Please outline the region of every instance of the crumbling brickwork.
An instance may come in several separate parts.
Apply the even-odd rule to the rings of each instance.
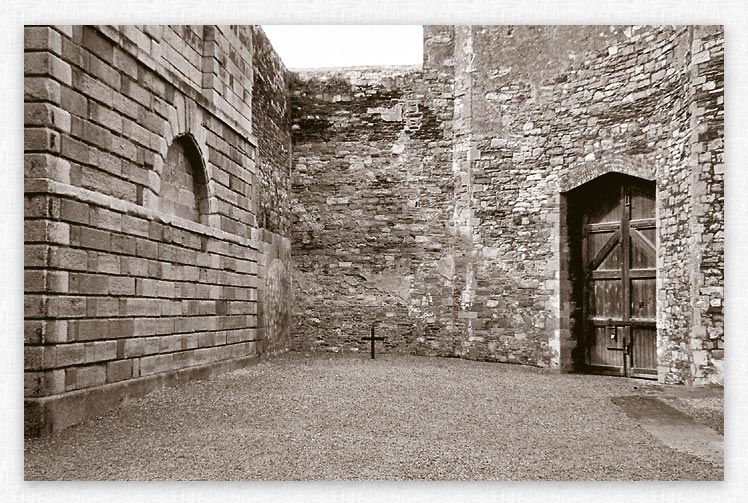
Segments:
[[[252,111],[253,131],[257,137],[259,154],[257,192],[255,196],[258,201],[258,224],[271,231],[288,236],[290,223],[289,196],[291,161],[290,89],[291,76],[261,29],[255,28],[253,32],[253,57],[254,73]]]
[[[262,55],[253,55],[253,38],[260,36],[259,28],[230,26],[66,27],[31,26],[25,29],[25,384],[27,433],[37,434],[64,428],[156,387],[245,365],[255,357],[285,350],[289,339],[290,243],[285,225],[258,225],[258,184],[271,185],[276,198],[263,204],[277,222],[288,221],[287,197],[288,177],[258,172],[257,165],[287,167],[287,160],[272,149],[278,138],[263,137],[262,144],[272,146],[258,153],[258,137],[253,135],[252,104],[270,99],[254,90],[255,66],[265,60],[278,61],[266,47]],[[268,63],[260,71],[279,72],[264,79],[284,79],[283,70]],[[171,171],[170,163],[178,164],[178,176]]]

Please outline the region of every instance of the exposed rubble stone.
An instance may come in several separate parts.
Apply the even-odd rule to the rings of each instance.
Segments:
[[[377,321],[391,350],[574,369],[577,327],[566,223],[566,192],[608,172],[618,172],[657,182],[659,243],[658,262],[658,341],[659,379],[668,382],[721,382],[723,271],[723,79],[722,32],[719,27],[425,27],[423,68],[376,68],[309,71],[298,74],[293,86],[293,188],[296,346],[336,350],[361,348],[370,323]]]

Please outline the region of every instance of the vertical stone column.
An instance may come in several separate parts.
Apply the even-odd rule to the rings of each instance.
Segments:
[[[475,260],[472,199],[473,191],[472,168],[474,147],[472,135],[472,63],[474,56],[472,44],[472,26],[457,26],[455,30],[455,45],[454,50],[455,76],[453,162],[454,190],[454,207],[452,221],[452,229],[454,240],[455,267],[457,275],[456,285],[459,289],[459,296],[455,329],[458,340],[462,340],[464,345],[466,335],[468,340],[473,336],[471,320],[477,315],[471,311],[475,293]],[[470,348],[456,347],[455,351],[462,355]]]

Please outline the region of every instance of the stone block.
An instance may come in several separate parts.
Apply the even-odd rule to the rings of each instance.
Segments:
[[[79,320],[71,321],[69,327],[69,333],[71,340],[80,341],[90,341],[109,338],[109,322],[105,319],[92,319],[88,318]]]
[[[41,397],[58,394],[65,391],[65,374],[64,370],[59,369],[41,372],[28,372],[24,373],[24,397]]]
[[[45,26],[24,26],[24,50],[29,51],[47,51],[59,55],[62,53],[62,38],[60,34],[51,27]]]
[[[29,153],[34,152],[39,152],[58,153],[61,149],[61,144],[60,133],[52,129],[46,128],[36,128],[26,127],[24,130],[24,151]]]
[[[110,295],[123,296],[129,296],[136,295],[136,279],[128,276],[108,276],[108,291]]]
[[[56,346],[24,346],[24,370],[29,370],[36,371],[55,368],[56,362]]]
[[[122,354],[120,357],[129,358],[146,354],[145,340],[142,338],[131,338],[120,341],[123,345],[123,349]]]
[[[72,271],[86,271],[88,268],[88,253],[84,250],[74,248],[58,247],[50,247],[48,250],[48,263],[50,267],[55,268],[64,269]]]
[[[140,238],[136,238],[136,252],[137,256],[152,259],[158,259],[158,243],[150,240]]]
[[[83,119],[83,130],[79,138],[87,143],[95,146],[105,151],[108,151],[112,149],[113,137],[112,133],[106,129],[91,122]]]
[[[121,301],[120,310],[121,315],[134,317],[143,316],[149,316],[152,311],[151,305],[158,307],[158,304],[153,302],[151,299],[143,298],[129,298],[123,299],[124,305]],[[154,313],[156,316],[158,313]]]
[[[90,73],[115,91],[118,91],[121,87],[122,78],[119,71],[98,57],[93,55],[89,56],[89,62],[88,69]]]
[[[70,222],[88,224],[89,220],[89,207],[87,204],[68,199],[61,199],[61,208],[60,210],[62,219]]]
[[[133,371],[132,360],[120,360],[116,361],[108,362],[106,366],[106,380],[108,383],[121,381],[126,379],[130,379],[133,375]]]
[[[85,363],[90,363],[116,359],[117,355],[117,341],[113,340],[108,340],[106,341],[96,341],[85,344]]]
[[[24,156],[24,173],[25,179],[42,178],[47,178],[65,183],[69,183],[70,179],[70,164],[66,160],[46,154],[34,154],[26,153]]]
[[[58,105],[62,104],[62,87],[60,83],[47,77],[24,77],[24,102],[32,102],[43,101]]]
[[[70,293],[76,294],[97,295],[107,295],[109,292],[109,277],[105,275],[81,273],[77,272],[71,272],[69,279],[69,287]]]
[[[95,78],[83,72],[75,67],[72,72],[72,87],[85,97],[95,100],[102,104],[110,107],[113,106],[113,101],[114,91],[109,87]],[[86,117],[88,113],[81,113],[81,117]]]
[[[134,80],[138,78],[138,63],[136,59],[125,51],[122,47],[115,47],[113,53],[113,66]]]
[[[81,364],[86,361],[85,343],[70,343],[68,344],[61,344],[56,347],[56,367],[64,367]]]
[[[70,133],[71,128],[71,117],[70,113],[57,106],[47,103],[35,103],[32,102],[24,104],[24,126],[44,126],[52,128],[58,131]]]
[[[86,97],[75,90],[68,87],[62,87],[60,94],[60,106],[72,116],[87,117],[89,112],[89,103]]]
[[[106,364],[97,364],[88,366],[76,367],[72,367],[65,369],[65,390],[69,391],[86,388],[103,384],[106,382]]]
[[[172,369],[173,361],[173,354],[164,354],[162,355],[145,356],[140,359],[140,374],[145,376],[168,371]]]
[[[46,272],[42,270],[24,270],[24,291],[27,293],[46,293]]]
[[[87,299],[87,317],[113,317],[119,315],[119,299],[104,297],[99,297],[95,298],[91,298]]]
[[[83,248],[87,248],[96,250],[109,251],[111,250],[111,232],[89,227],[78,227],[79,234],[78,245]]]
[[[86,316],[86,298],[81,296],[70,296],[58,297],[51,297],[48,302],[48,312],[51,317],[68,318],[78,318]]]
[[[91,147],[67,135],[63,135],[61,139],[61,154],[65,157],[76,163],[83,164],[90,164]]]
[[[128,234],[143,237],[148,237],[150,225],[148,220],[147,220],[129,215],[122,215],[122,228],[127,230]]]
[[[67,329],[68,322],[65,320],[24,320],[24,344],[38,344],[66,342],[68,339],[68,333]]]
[[[67,85],[71,85],[72,81],[72,74],[70,65],[62,60],[57,56],[48,52],[28,52],[24,54],[24,75],[41,75],[53,78],[63,84]]]
[[[120,261],[120,257],[117,255],[106,253],[97,253],[91,252],[89,255],[89,271],[94,272],[110,274],[119,274],[121,269]],[[113,245],[111,249],[121,251],[121,249]],[[114,244],[114,234],[112,237],[112,241]]]

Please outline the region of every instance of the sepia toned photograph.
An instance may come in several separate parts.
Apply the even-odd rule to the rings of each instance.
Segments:
[[[236,25],[25,25],[23,31],[23,269],[24,273],[23,476],[26,481],[113,480],[335,480],[521,480],[724,481],[724,204],[724,28],[715,25]]]

